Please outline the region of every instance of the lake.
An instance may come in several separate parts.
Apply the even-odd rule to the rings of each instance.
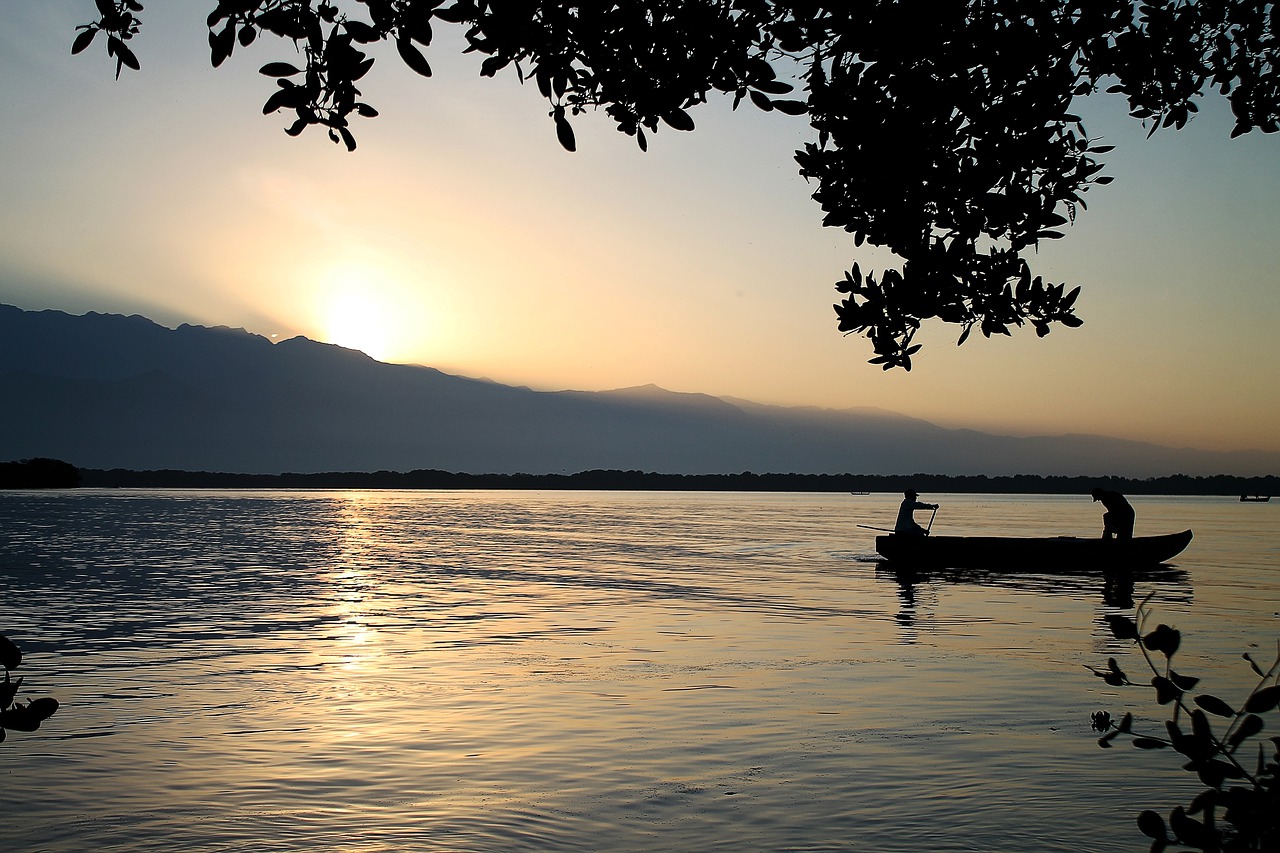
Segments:
[[[1109,687],[1087,670],[1114,655],[1135,680],[1145,672],[1132,645],[1114,640],[1104,621],[1152,592],[1154,617],[1184,631],[1179,670],[1203,677],[1202,688],[1236,704],[1253,681],[1241,652],[1271,662],[1280,632],[1280,534],[1275,505],[1216,498],[1134,498],[1138,535],[1193,529],[1196,537],[1171,568],[1116,586],[1097,576],[941,576],[905,583],[877,563],[872,525],[891,526],[901,495],[420,491],[80,491],[0,494],[0,629],[23,648],[24,697],[56,696],[62,708],[35,734],[12,733],[0,747],[1,839],[21,851],[655,851],[1145,851],[1136,814],[1185,804],[1199,787],[1172,753],[1098,748],[1089,714],[1131,710],[1149,730],[1163,727],[1150,689]],[[940,506],[932,531],[949,534],[1095,535],[1103,511],[1086,496],[923,495]]]

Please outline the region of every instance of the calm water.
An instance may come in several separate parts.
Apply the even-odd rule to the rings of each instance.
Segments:
[[[1194,529],[1197,536],[1173,569],[1109,591],[1100,579],[1035,576],[938,578],[906,588],[874,562],[874,533],[855,524],[891,524],[896,496],[619,493],[86,491],[0,494],[0,628],[24,648],[28,696],[55,695],[63,707],[36,735],[13,734],[0,748],[0,842],[19,851],[525,851],[594,850],[1143,851],[1133,818],[1145,807],[1168,811],[1197,789],[1171,756],[1132,749],[1099,750],[1088,714],[1102,708],[1160,720],[1149,690],[1109,688],[1085,669],[1114,655],[1137,675],[1132,648],[1112,640],[1101,618],[1154,590],[1157,615],[1185,631],[1182,666],[1230,701],[1249,678],[1239,653],[1252,649],[1269,660],[1280,632],[1280,506],[1222,499],[1136,498],[1139,534]],[[925,496],[943,503],[933,527],[937,533],[1093,534],[1102,512],[1086,497]]]

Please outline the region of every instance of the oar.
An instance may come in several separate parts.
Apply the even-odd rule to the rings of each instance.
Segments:
[[[928,526],[926,530],[926,535],[929,535],[933,521],[937,511],[937,506],[935,506],[931,515],[930,521]]]
[[[863,528],[886,532],[893,533],[893,529],[873,526],[863,524],[859,524],[856,526]]]

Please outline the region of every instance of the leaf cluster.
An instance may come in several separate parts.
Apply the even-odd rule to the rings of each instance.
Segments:
[[[1233,134],[1280,127],[1280,5],[1254,0],[967,0],[927,6],[886,0],[839,4],[824,0],[620,0],[606,3],[563,0],[211,0],[209,44],[214,66],[268,34],[292,43],[296,59],[269,62],[260,69],[278,85],[262,110],[292,112],[289,135],[320,125],[333,141],[355,149],[351,118],[377,116],[356,86],[375,64],[363,47],[390,41],[403,64],[424,77],[433,73],[425,52],[439,23],[463,27],[468,51],[482,57],[479,74],[491,77],[508,70],[536,85],[561,146],[576,150],[572,118],[599,108],[644,150],[658,129],[694,130],[693,109],[715,92],[766,111],[806,117],[817,139],[795,152],[800,174],[813,182],[825,225],[849,230],[856,243],[886,247],[902,259],[901,269],[861,278],[855,269],[836,287],[847,296],[835,306],[840,330],[867,336],[876,352],[871,363],[910,370],[914,335],[926,319],[957,324],[962,344],[976,327],[987,337],[1029,324],[1042,337],[1056,324],[1079,326],[1073,291],[1030,275],[1026,255],[1074,220],[1090,187],[1110,182],[1097,158],[1111,149],[1089,135],[1072,109],[1074,100],[1104,90],[1127,98],[1131,116],[1157,127],[1183,128],[1208,88],[1230,99],[1237,123]],[[95,0],[102,18],[82,27],[72,51],[79,53],[103,30],[118,68],[139,66],[125,42],[137,33],[140,5],[132,0]]]
[[[107,55],[116,60],[116,78],[118,79],[123,68],[128,67],[133,70],[140,70],[139,60],[127,44],[140,30],[141,22],[136,13],[142,12],[144,8],[137,0],[94,0],[100,16],[98,20],[77,27],[78,33],[73,42],[72,54],[79,54],[90,46],[99,32],[105,33]]]
[[[4,683],[0,683],[0,743],[6,739],[6,730],[33,732],[37,730],[42,722],[52,716],[58,710],[58,701],[47,697],[34,699],[25,704],[14,701],[22,682],[22,678],[12,679],[11,672],[21,664],[22,657],[19,648],[6,636],[0,634],[0,664],[5,671]]]
[[[1093,714],[1093,728],[1103,732],[1098,744],[1108,748],[1118,736],[1128,737],[1134,747],[1151,750],[1172,749],[1186,758],[1183,769],[1194,774],[1205,787],[1186,807],[1176,806],[1166,819],[1153,810],[1142,811],[1138,819],[1139,830],[1153,841],[1151,851],[1158,853],[1171,845],[1202,851],[1259,851],[1280,849],[1280,737],[1274,736],[1256,744],[1256,756],[1253,739],[1266,729],[1265,718],[1279,719],[1276,709],[1280,706],[1280,652],[1266,671],[1247,653],[1243,656],[1259,680],[1238,708],[1209,693],[1192,694],[1200,680],[1173,670],[1173,660],[1181,642],[1180,632],[1162,623],[1148,631],[1147,599],[1138,607],[1136,620],[1118,614],[1107,617],[1114,637],[1134,641],[1152,674],[1151,682],[1158,703],[1172,710],[1161,735],[1135,733],[1132,714],[1126,714],[1116,723],[1105,710]],[[1112,657],[1106,669],[1092,671],[1113,687],[1133,684]]]

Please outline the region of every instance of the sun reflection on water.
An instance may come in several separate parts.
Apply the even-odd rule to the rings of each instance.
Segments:
[[[368,492],[353,491],[336,494],[335,499],[335,529],[338,539],[336,556],[331,570],[320,578],[331,586],[334,603],[330,614],[339,627],[335,640],[342,644],[341,665],[344,670],[354,672],[369,668],[382,654],[376,620],[378,545],[378,500]]]

